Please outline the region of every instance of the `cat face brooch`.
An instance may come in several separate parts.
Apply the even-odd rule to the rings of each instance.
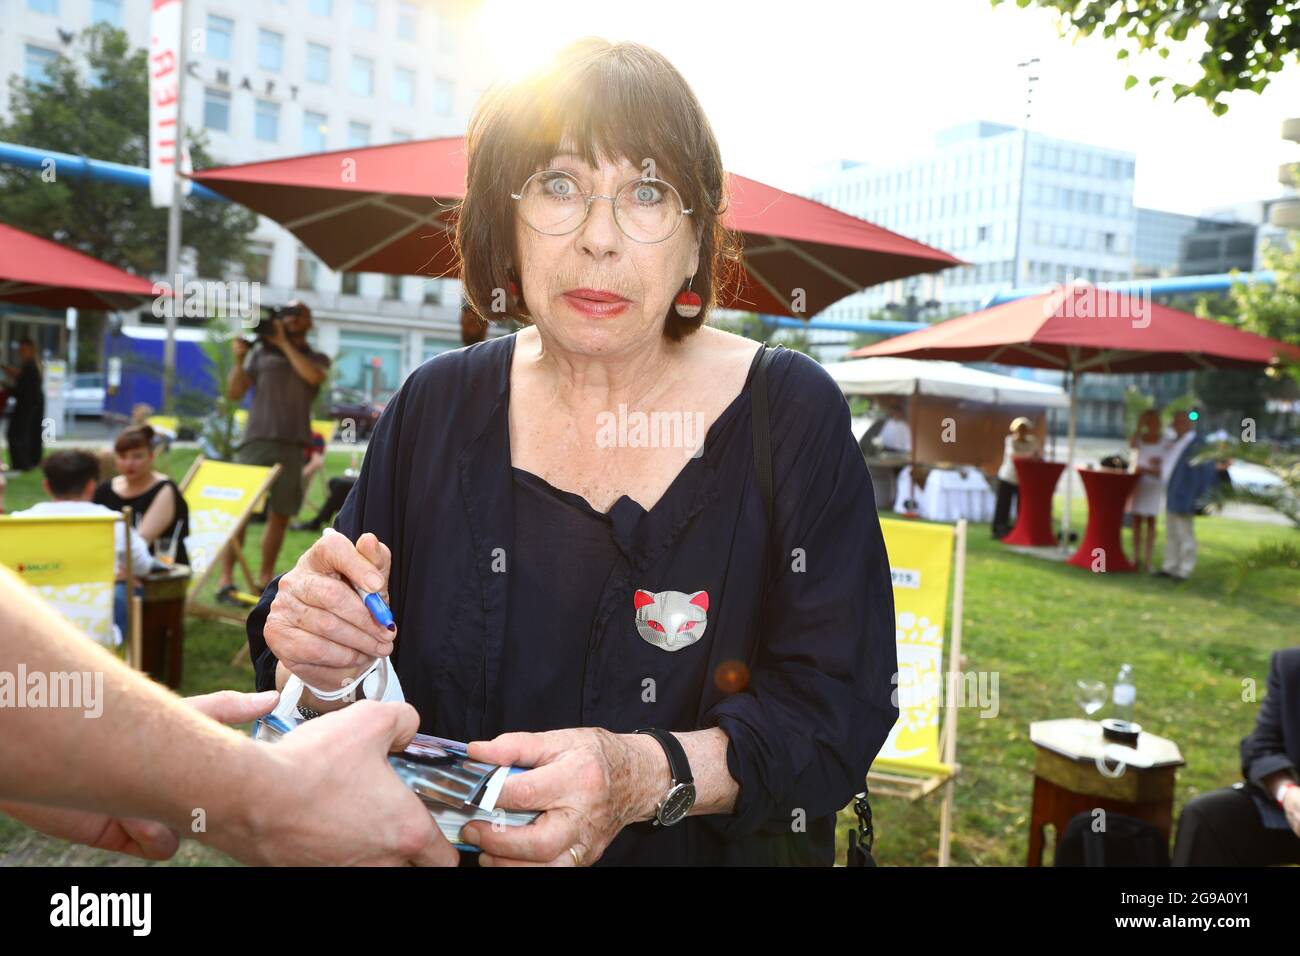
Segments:
[[[700,640],[707,626],[708,596],[706,590],[688,594],[678,591],[666,591],[654,593],[639,589],[634,593],[635,621],[638,632],[645,641],[663,650],[673,652],[689,646]]]

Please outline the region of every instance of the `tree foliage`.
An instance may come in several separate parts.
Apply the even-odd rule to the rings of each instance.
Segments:
[[[141,167],[148,167],[148,84],[146,51],[131,50],[126,33],[99,23],[81,33],[71,51],[50,65],[47,83],[33,83],[20,76],[11,77],[11,120],[0,124],[0,141]],[[165,267],[168,210],[151,207],[149,190],[63,175],[55,163],[49,171],[0,167],[0,221],[55,241],[138,274],[161,273]],[[208,277],[221,277],[233,264],[243,264],[248,236],[256,225],[256,215],[234,204],[189,198],[185,204],[182,223],[183,244],[197,253],[199,272]],[[189,148],[196,168],[210,163],[202,138],[189,133]]]
[[[1199,43],[1205,47],[1198,61],[1201,74],[1193,83],[1179,83],[1164,75],[1152,75],[1147,82],[1156,92],[1168,88],[1176,101],[1190,95],[1201,99],[1219,116],[1229,109],[1221,96],[1239,90],[1263,91],[1281,68],[1300,59],[1300,15],[1293,0],[1240,0],[1231,3],[1218,0],[1015,0],[1019,7],[1037,6],[1059,12],[1063,35],[1089,36],[1099,31],[1104,38],[1118,38],[1126,44],[1117,53],[1117,59],[1127,59],[1135,53],[1152,53],[1164,59],[1184,43]],[[1131,88],[1140,82],[1136,75],[1128,75],[1125,88]],[[994,7],[1006,0],[990,0]]]

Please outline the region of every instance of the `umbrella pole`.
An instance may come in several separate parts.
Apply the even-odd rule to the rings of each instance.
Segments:
[[[1077,421],[1077,398],[1078,372],[1074,370],[1072,362],[1067,378],[1069,389],[1069,403],[1067,437],[1067,460],[1065,472],[1064,508],[1061,525],[1061,548],[1068,551],[1070,544],[1071,509]]]

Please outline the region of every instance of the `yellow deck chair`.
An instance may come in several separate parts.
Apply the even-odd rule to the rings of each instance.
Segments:
[[[947,657],[952,672],[964,669],[961,644],[967,522],[963,518],[955,526],[906,520],[880,519],[894,581],[898,673],[897,696],[901,715],[870,769],[866,780],[871,793],[917,801],[942,788],[944,792],[940,816],[939,867],[950,864],[954,787],[960,768],[956,761],[957,711],[953,683],[944,684],[944,625],[950,578],[953,586],[951,632]]]
[[[251,594],[261,594],[235,535],[245,526],[256,502],[265,495],[278,474],[279,464],[268,467],[209,460],[199,454],[183,479],[180,489],[188,507],[190,533],[185,542],[192,573],[186,604],[186,611],[197,616],[243,625],[244,615],[200,602],[198,596],[227,546],[233,549],[237,565],[242,570]]]
[[[82,632],[117,655],[138,671],[141,664],[141,599],[131,594],[127,616],[127,630],[119,647],[114,640],[114,588],[116,580],[115,527],[121,521],[132,527],[131,508],[114,515],[74,515],[0,516],[0,560]],[[149,570],[131,567],[131,549],[126,548],[126,579]]]

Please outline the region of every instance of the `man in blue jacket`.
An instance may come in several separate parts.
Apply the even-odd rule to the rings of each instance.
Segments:
[[[1173,416],[1172,427],[1176,436],[1164,458],[1164,479],[1166,487],[1166,539],[1163,565],[1160,576],[1183,580],[1189,579],[1195,565],[1197,549],[1193,522],[1198,505],[1217,482],[1217,471],[1228,468],[1228,461],[1192,463],[1205,444],[1195,430],[1188,411],[1179,411]]]

